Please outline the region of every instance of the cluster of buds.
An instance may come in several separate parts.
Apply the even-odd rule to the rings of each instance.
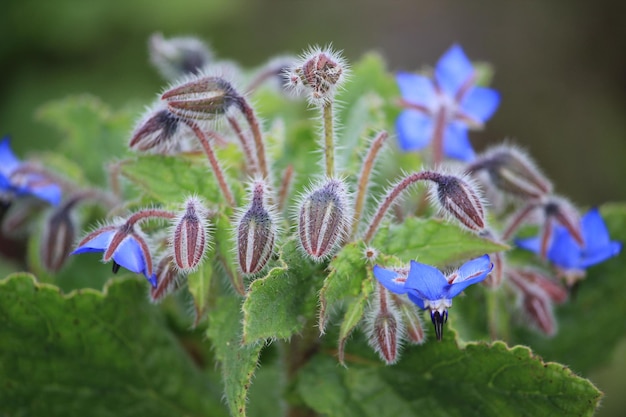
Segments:
[[[348,68],[342,56],[330,48],[321,48],[315,47],[304,53],[301,57],[300,61],[290,68],[287,74],[288,86],[299,92],[306,92],[308,98],[311,103],[322,103],[332,100],[337,90],[347,78],[348,74]]]

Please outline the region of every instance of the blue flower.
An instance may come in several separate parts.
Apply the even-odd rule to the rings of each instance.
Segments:
[[[0,194],[5,194],[21,196],[24,195],[33,195],[53,205],[57,205],[61,202],[62,193],[61,188],[46,176],[39,172],[30,172],[28,165],[21,162],[15,155],[11,149],[9,137],[5,137],[0,143]]]
[[[103,261],[107,262],[112,259],[113,261],[113,272],[116,273],[121,266],[135,273],[142,273],[147,279],[153,287],[157,287],[157,280],[155,275],[152,270],[152,259],[148,245],[143,237],[134,231],[122,226],[120,227],[111,225],[105,226],[87,235],[77,246],[71,255],[84,253],[99,252],[103,252]]]
[[[500,94],[493,89],[475,86],[476,72],[460,46],[454,45],[439,59],[434,72],[434,80],[421,75],[402,72],[397,74],[396,78],[401,92],[405,109],[398,117],[396,127],[401,148],[406,151],[420,150],[433,141],[435,154],[442,152],[449,157],[465,161],[471,161],[475,155],[468,138],[468,128],[473,127],[480,127],[495,113],[500,101]]]
[[[570,285],[585,275],[585,269],[616,255],[620,252],[622,246],[620,242],[611,241],[607,228],[597,208],[593,208],[581,218],[580,225],[584,245],[580,245],[572,236],[569,230],[562,226],[555,226],[550,246],[547,253],[547,257],[564,275]],[[517,239],[516,243],[519,247],[536,253],[540,253],[541,240],[540,236],[524,239]]]
[[[377,265],[373,269],[374,275],[383,286],[390,291],[397,294],[407,294],[410,300],[422,309],[429,309],[431,313],[431,319],[435,327],[437,339],[441,340],[443,333],[443,325],[447,320],[448,314],[447,310],[452,304],[452,299],[458,295],[469,286],[484,280],[494,267],[488,255],[471,260],[462,265],[459,269],[446,277],[442,272],[431,266],[411,261],[407,278],[396,271],[385,269]]]

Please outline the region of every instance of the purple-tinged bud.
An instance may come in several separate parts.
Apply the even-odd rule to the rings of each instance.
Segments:
[[[419,345],[424,343],[426,340],[421,316],[414,304],[405,302],[396,295],[392,295],[392,297],[399,309],[406,333],[406,338],[410,343]]]
[[[322,49],[317,47],[313,47],[301,56],[301,61],[292,68],[288,73],[288,79],[287,86],[297,90],[303,90],[308,92],[309,100],[314,103],[324,102],[331,100],[339,86],[345,81],[349,70],[342,56],[338,53],[329,48]]]
[[[169,111],[166,106],[159,103],[155,109],[149,109],[147,113],[142,118],[134,129],[129,145],[130,148],[140,151],[153,151],[156,153],[166,153],[180,145],[180,138],[181,122],[180,118]]]
[[[44,223],[43,233],[41,238],[40,251],[40,256],[42,264],[48,272],[57,273],[62,267],[72,251],[76,233],[76,229],[75,222],[72,215],[73,204],[69,205],[63,204],[54,209],[47,218]]]
[[[550,194],[552,191],[552,185],[548,179],[541,173],[532,160],[526,153],[515,147],[505,144],[493,148],[487,151],[467,168],[467,172],[472,174],[482,170],[487,172],[493,185],[506,192],[521,198],[533,198],[538,199]]]
[[[305,252],[316,261],[320,261],[330,256],[347,234],[350,220],[347,190],[343,181],[338,179],[329,179],[321,186],[316,188],[305,196],[300,205],[298,230],[301,245]]]
[[[213,55],[207,46],[201,40],[191,37],[174,37],[166,40],[159,32],[150,36],[149,43],[150,59],[153,64],[165,79],[172,80],[179,78],[186,75],[197,74],[212,61]]]
[[[482,231],[485,226],[485,219],[483,205],[476,184],[469,179],[451,175],[438,175],[431,180],[436,184],[436,189],[432,190],[430,195],[432,201],[440,206],[443,212],[456,219],[464,226],[473,231]]]
[[[522,298],[522,306],[525,314],[539,330],[549,336],[556,334],[557,326],[552,307],[553,302],[552,295],[560,300],[564,298],[555,292],[555,286],[549,285],[538,278],[538,275],[522,270],[507,270],[511,282],[519,291]],[[556,293],[551,295],[551,291]]]
[[[212,119],[227,112],[233,106],[241,107],[242,98],[228,81],[220,77],[214,76],[199,76],[192,79],[163,93],[161,98],[167,102],[168,108],[172,113],[182,118],[196,120],[201,120]]]
[[[237,231],[237,241],[238,259],[239,267],[243,274],[249,275],[258,273],[265,267],[273,251],[276,233],[276,223],[273,212],[267,208],[266,199],[267,188],[264,180],[256,180],[252,185],[252,196],[250,204],[238,222]]]
[[[370,310],[367,316],[366,323],[366,333],[369,339],[369,344],[388,365],[394,364],[399,358],[399,349],[404,336],[404,328],[401,316],[391,299],[387,290],[378,285],[374,295],[375,297],[370,306]]]
[[[525,312],[535,325],[544,333],[548,336],[553,336],[556,332],[557,327],[552,308],[552,303],[547,297],[538,297],[534,295],[530,295],[524,298],[523,304]]]
[[[553,219],[558,223],[567,229],[576,242],[581,245],[585,245],[580,226],[580,215],[578,211],[569,201],[564,198],[556,196],[551,196],[544,204],[544,210],[547,221]],[[546,247],[546,251],[541,250],[544,257],[547,251]]]
[[[549,299],[558,304],[560,304],[566,301],[568,297],[568,291],[557,281],[547,276],[538,270],[525,268],[526,269],[516,269],[509,271],[509,275],[513,277],[514,283],[518,288],[524,287],[526,292],[534,292],[538,294],[545,294]]]
[[[175,222],[171,240],[171,244],[173,251],[175,266],[182,272],[191,272],[201,263],[207,248],[208,235],[207,222],[206,218],[207,214],[207,210],[202,204],[200,200],[194,197],[186,199],[185,208],[179,215]]]
[[[158,262],[155,271],[155,278],[157,283],[156,287],[152,286],[150,289],[150,300],[155,303],[159,302],[166,296],[176,289],[179,283],[180,273],[173,261],[173,257],[170,255],[166,255]]]
[[[2,217],[1,231],[3,235],[11,237],[21,237],[29,233],[29,226],[31,225],[35,218],[47,205],[44,201],[34,197],[28,197],[17,199],[11,202],[9,207]]]

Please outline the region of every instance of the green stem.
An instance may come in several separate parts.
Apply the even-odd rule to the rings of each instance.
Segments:
[[[331,179],[334,175],[334,142],[333,119],[333,112],[332,101],[325,101],[322,107],[323,117],[323,125],[324,135],[326,175]]]

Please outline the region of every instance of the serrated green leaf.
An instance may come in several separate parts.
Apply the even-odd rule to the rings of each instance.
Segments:
[[[181,415],[188,416],[227,415],[220,401],[221,389],[211,384],[210,380],[199,370],[168,328],[159,310],[147,301],[147,284],[141,279],[118,279],[107,285],[104,293],[91,290],[81,290],[64,296],[56,286],[36,283],[33,277],[25,274],[15,274],[0,282],[0,379],[0,412],[10,415],[83,416],[136,416],[140,415],[163,416]]]
[[[232,416],[246,417],[246,399],[249,387],[257,365],[260,352],[263,346],[263,342],[243,345],[241,335],[241,302],[238,297],[219,297],[215,309],[210,313],[209,327],[207,331],[207,335],[215,347],[216,358],[220,361],[226,398]]]
[[[198,268],[197,270],[187,276],[188,289],[194,300],[195,318],[195,325],[197,325],[204,315],[208,307],[210,289],[213,276],[213,269],[207,262],[203,262]]]
[[[551,360],[557,360],[567,364],[577,371],[586,372],[608,362],[615,347],[626,334],[626,304],[623,299],[626,292],[626,280],[624,274],[626,267],[626,254],[623,249],[618,256],[588,269],[586,277],[573,297],[555,309],[558,331],[557,335],[551,338],[523,329],[518,329],[513,340],[530,346],[542,355]],[[601,213],[607,225],[612,240],[626,242],[626,204],[621,204],[603,206]]]
[[[422,263],[439,266],[444,266],[449,263],[465,261],[485,254],[508,250],[507,245],[502,245],[474,234],[467,232],[454,224],[435,219],[408,218],[401,224],[393,224],[386,228],[381,228],[373,240],[373,246],[382,253],[395,256],[404,262],[416,260]]]
[[[70,160],[80,161],[80,165],[86,176],[92,183],[102,185],[106,183],[107,177],[104,172],[103,161],[105,157],[118,157],[127,151],[127,144],[132,124],[132,117],[130,113],[122,111],[114,112],[106,105],[97,98],[89,95],[82,95],[78,96],[72,96],[45,104],[37,112],[37,118],[57,129],[64,135],[64,139],[59,147],[58,151]]]
[[[274,267],[262,278],[257,279],[251,284],[243,306],[244,318],[244,343],[253,343],[259,340],[274,338],[288,339],[294,334],[301,331],[314,315],[317,299],[317,292],[321,284],[322,273],[322,266],[304,258],[297,248],[295,241],[291,240],[283,247],[279,266]]]
[[[448,417],[531,416],[535,417],[563,415],[592,416],[602,394],[589,381],[579,377],[562,365],[554,363],[544,363],[527,348],[518,346],[511,348],[500,342],[471,344],[459,349],[453,332],[449,331],[442,342],[433,341],[420,346],[413,346],[403,352],[401,360],[395,366],[385,366],[377,361],[351,353],[348,357],[348,368],[337,367],[335,358],[319,354],[301,370],[298,381],[298,392],[309,406],[317,412],[337,417],[390,416],[397,417],[423,415]]]

